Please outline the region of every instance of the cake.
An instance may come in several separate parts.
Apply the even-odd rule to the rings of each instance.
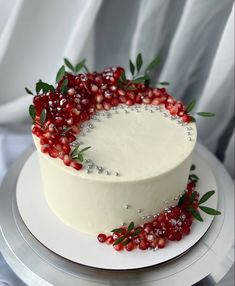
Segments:
[[[120,67],[108,68],[101,72],[91,73],[87,70],[84,59],[75,67],[65,58],[65,64],[73,73],[66,72],[63,64],[56,76],[57,88],[40,80],[36,85],[36,94],[29,109],[33,122],[32,132],[40,163],[44,194],[49,206],[62,222],[78,230],[95,236],[99,233],[104,233],[121,226],[133,231],[135,225],[147,224],[163,212],[176,207],[187,185],[192,159],[192,155],[197,139],[197,131],[194,118],[190,113],[196,102],[193,102],[187,107],[180,101],[173,98],[164,87],[150,87],[149,71],[157,64],[157,59],[151,62],[145,70],[144,75],[139,75],[142,64],[142,58],[139,53],[135,66],[130,60],[130,68],[133,78],[128,80],[124,69]],[[207,112],[198,115],[213,116]],[[82,69],[86,69],[86,73],[77,73]],[[28,93],[34,94],[27,89]]]

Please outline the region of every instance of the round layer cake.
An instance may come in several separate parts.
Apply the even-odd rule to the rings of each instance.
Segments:
[[[38,136],[33,136],[39,155],[44,191],[49,206],[63,222],[80,231],[95,235],[100,232],[110,231],[116,227],[127,224],[132,221],[137,225],[148,221],[155,215],[165,209],[177,204],[179,198],[186,186],[192,159],[192,153],[195,146],[197,134],[195,122],[186,124],[178,116],[174,116],[162,105],[143,104],[132,104],[134,105],[121,104],[102,111],[96,110],[89,119],[83,122],[75,141],[71,144],[72,150],[77,146],[83,147],[92,146],[86,153],[85,160],[82,169],[78,171],[65,165],[62,160],[41,152],[41,145]]]

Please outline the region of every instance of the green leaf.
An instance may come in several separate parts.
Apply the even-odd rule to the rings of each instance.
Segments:
[[[60,90],[62,94],[65,94],[67,92],[68,88],[68,79],[66,79],[68,78],[64,79],[61,85]]]
[[[25,90],[28,94],[33,95],[35,95],[26,87],[25,86]]]
[[[198,176],[194,174],[190,174],[189,177],[190,180],[195,182],[199,181],[199,177]]]
[[[76,157],[78,154],[79,145],[77,145],[72,152],[71,155],[72,159],[75,155]]]
[[[126,85],[125,90],[130,91],[136,90],[138,88],[131,86],[127,86]]]
[[[194,108],[196,104],[196,100],[195,99],[189,104],[188,105],[186,108],[186,112],[188,113],[191,112]]]
[[[86,59],[84,59],[78,63],[75,68],[76,73],[78,73],[81,69],[85,67],[85,65]]]
[[[62,135],[66,134],[72,127],[66,127],[68,128],[64,128],[61,134]]]
[[[89,146],[84,148],[78,153],[82,153],[91,148],[91,146]]]
[[[189,118],[190,117],[191,122],[196,122],[196,119],[192,116],[190,114]]]
[[[117,84],[120,89],[124,90],[125,88],[120,78],[117,80]]]
[[[198,112],[200,113],[196,113],[200,116],[207,117],[211,117],[215,116],[215,113],[207,112]]]
[[[81,162],[85,161],[84,160],[83,155],[80,153],[78,154],[76,159],[80,161]]]
[[[191,205],[193,203],[196,197],[196,192],[193,192],[190,197],[189,202]]]
[[[141,53],[140,52],[137,56],[136,60],[136,64],[137,72],[139,73],[140,70],[142,66],[143,62]]]
[[[124,230],[120,228],[116,228],[116,229],[111,230],[111,232],[118,233],[122,233],[123,231]]]
[[[56,78],[56,83],[57,83],[61,80],[62,80],[65,75],[65,67],[63,64],[57,73]]]
[[[129,232],[134,229],[134,222],[131,222],[129,225],[127,231],[128,229],[128,233]]]
[[[171,84],[170,83],[165,81],[157,83],[160,85],[166,86]]]
[[[133,237],[141,233],[141,229],[137,229],[130,235]]]
[[[30,105],[29,108],[29,114],[33,121],[34,123],[36,115],[36,110],[34,105]]]
[[[209,191],[203,195],[199,201],[199,204],[201,204],[205,202],[213,195],[214,195],[215,191],[214,190],[210,190],[212,191]]]
[[[41,81],[40,79],[39,82],[36,83],[36,92],[37,94],[40,93],[41,89],[43,92],[44,93],[46,93],[50,91],[55,91],[55,88],[53,86]]]
[[[115,245],[120,244],[126,237],[126,235],[124,235],[120,237],[112,244]]]
[[[40,115],[40,121],[41,125],[43,125],[46,119],[47,113],[46,109],[42,109],[42,111]]]
[[[129,66],[132,76],[134,76],[135,70],[135,66],[131,60],[129,60]]]
[[[75,72],[75,68],[74,67],[71,63],[67,58],[64,58],[64,62],[67,67],[72,71]]]
[[[89,73],[90,72],[87,66],[85,64],[84,67],[83,67],[86,73]]]
[[[184,202],[186,197],[186,193],[184,193],[180,198],[178,202],[178,205],[179,207],[183,205]]]
[[[121,243],[123,246],[127,245],[130,241],[130,239],[128,238]]]
[[[221,213],[221,212],[212,208],[207,207],[203,206],[199,206],[200,209],[206,213],[210,215],[220,215]]]
[[[160,58],[158,55],[154,60],[150,62],[146,69],[146,71],[149,71],[153,69],[158,65],[160,64]]]
[[[125,71],[123,71],[120,77],[120,80],[124,83],[128,82],[127,81],[127,80],[126,76]]]
[[[199,212],[200,211],[198,211],[192,207],[189,206],[187,209],[193,216],[196,220],[197,218],[197,220],[202,222],[203,220]]]
[[[146,79],[146,76],[142,76],[133,80],[132,79],[132,83],[144,83]]]
[[[190,168],[190,171],[194,171],[196,169],[196,165],[194,164],[192,164]]]

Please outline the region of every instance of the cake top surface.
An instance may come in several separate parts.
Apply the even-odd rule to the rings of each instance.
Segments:
[[[49,159],[56,162],[69,172],[81,171],[79,176],[89,176],[95,179],[102,178],[106,173],[107,181],[116,176],[118,180],[129,180],[141,178],[148,178],[154,175],[158,175],[169,171],[185,160],[191,153],[196,141],[196,133],[195,116],[191,112],[195,105],[195,99],[186,107],[182,101],[173,98],[163,86],[169,83],[165,82],[158,83],[156,88],[150,85],[150,72],[159,62],[158,56],[143,70],[143,63],[141,53],[136,57],[136,63],[130,62],[130,71],[133,79],[127,79],[125,69],[121,67],[108,68],[100,72],[89,72],[83,60],[74,67],[66,58],[65,65],[73,72],[67,72],[63,64],[56,76],[56,85],[47,84],[40,79],[36,84],[36,94],[29,108],[29,113],[33,121],[32,131],[37,147]],[[215,114],[207,112],[200,112],[196,115],[209,117]],[[30,90],[26,88],[27,93],[34,95]],[[78,72],[83,70],[83,74]]]
[[[58,160],[55,161],[58,167],[62,167],[67,171],[71,172],[80,177],[88,177],[92,179],[116,181],[123,181],[143,179],[153,177],[167,172],[175,168],[190,155],[195,145],[197,135],[196,124],[192,123],[185,125],[179,119],[172,117],[165,108],[151,105],[143,105],[136,105],[130,106],[121,105],[113,108],[108,111],[102,111],[98,112],[88,121],[83,123],[81,127],[81,131],[77,137],[76,145],[85,146],[92,146],[87,151],[83,169],[79,172],[69,167],[69,169]],[[50,160],[54,160],[48,157]]]

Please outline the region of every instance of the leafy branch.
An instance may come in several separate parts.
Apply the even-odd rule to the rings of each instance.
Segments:
[[[131,222],[127,228],[127,229],[126,233],[122,235],[114,241],[113,246],[120,244],[122,244],[124,246],[128,244],[131,240],[131,238],[133,238],[139,234],[140,234],[141,230],[141,229],[135,228],[134,222]],[[111,231],[112,232],[116,234],[119,233],[119,234],[123,233],[123,228],[117,228]]]
[[[122,73],[118,81],[118,85],[120,89],[127,90],[134,90],[137,88],[132,85],[142,83],[146,85],[147,87],[150,83],[150,79],[149,72],[157,66],[160,62],[160,57],[158,56],[152,61],[148,64],[147,68],[142,72],[141,71],[143,64],[143,60],[142,55],[143,54],[139,53],[136,58],[135,63],[130,59],[129,62],[129,67],[132,77],[129,81],[126,77],[125,71]],[[168,83],[163,81],[162,85],[167,85]]]
[[[196,122],[196,121],[195,117],[191,113],[195,107],[196,105],[196,101],[195,99],[193,100],[187,105],[186,109],[186,113],[189,115],[192,122]],[[215,113],[209,112],[199,112],[197,113],[196,114],[203,117],[211,117],[215,116]]]
[[[194,218],[202,222],[203,220],[199,211],[194,207],[193,206],[194,201],[195,203],[196,197],[197,192],[192,192],[192,193],[189,198],[188,202],[186,201],[187,197],[187,195],[186,193],[179,199],[178,206],[182,206],[185,202],[187,204],[186,206],[186,210],[191,213]],[[213,190],[209,191],[202,196],[198,203],[198,206],[200,210],[210,215],[220,215],[221,213],[221,212],[212,208],[207,207],[202,205],[204,203],[212,196],[213,196],[215,192],[216,191]]]
[[[84,160],[84,157],[83,156],[85,151],[86,151],[92,147],[90,146],[86,147],[80,150],[79,149],[80,146],[79,145],[72,151],[71,155],[72,159],[77,160],[81,162],[85,161]]]

